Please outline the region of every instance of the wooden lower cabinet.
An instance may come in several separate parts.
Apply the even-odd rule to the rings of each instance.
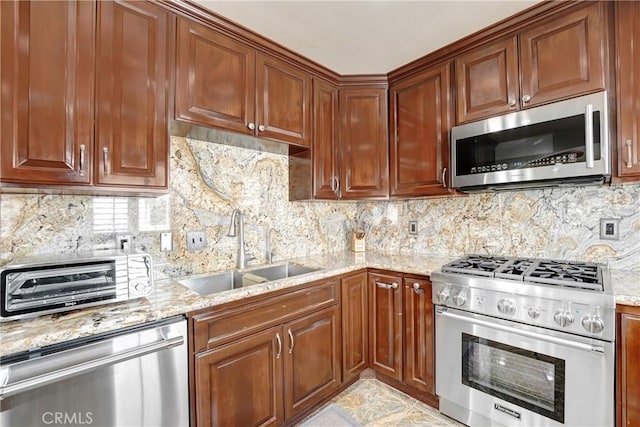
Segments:
[[[343,381],[348,382],[357,378],[362,371],[368,366],[368,299],[367,272],[362,272],[352,276],[346,277],[341,280],[342,322],[342,348],[343,358],[342,365]]]
[[[282,328],[278,326],[195,356],[196,425],[200,427],[217,426],[257,426],[280,425],[284,421],[282,345]]]
[[[640,426],[640,364],[637,360],[640,360],[640,307],[624,306],[618,305],[617,328],[618,332],[617,341],[617,411],[617,426],[622,427]]]
[[[435,352],[434,317],[433,304],[431,298],[431,282],[425,278],[405,277],[403,285],[404,295],[404,309],[403,313],[404,323],[404,359],[403,382],[407,385],[423,392],[435,394]]]
[[[340,307],[336,305],[322,310],[285,324],[283,328],[283,334],[286,345],[283,344],[285,405],[285,418],[290,419],[316,404],[319,400],[337,390],[341,383],[341,368]]]
[[[402,322],[402,276],[378,273],[369,273],[368,279],[369,313],[369,354],[371,367],[376,371],[388,377],[398,380],[402,379],[402,349],[403,345]]]

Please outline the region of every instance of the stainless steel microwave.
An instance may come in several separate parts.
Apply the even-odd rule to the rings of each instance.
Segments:
[[[607,100],[607,92],[596,93],[454,127],[451,132],[451,177],[452,187],[466,192],[583,184],[601,184],[610,181],[611,169]]]
[[[143,253],[133,253],[129,254],[113,250],[79,253],[81,254],[41,256],[8,264],[0,270],[0,288],[1,292],[0,321],[4,321],[38,316],[97,305],[111,303],[149,296],[153,291],[153,269],[151,256]]]

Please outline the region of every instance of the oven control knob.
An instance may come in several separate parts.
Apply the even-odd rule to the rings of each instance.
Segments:
[[[562,327],[567,327],[574,323],[574,318],[571,312],[563,310],[559,310],[554,313],[554,320],[558,325]]]
[[[603,331],[605,326],[603,320],[599,316],[595,315],[588,315],[583,318],[581,323],[585,330],[593,334],[597,334]]]
[[[530,318],[535,319],[537,319],[540,315],[541,313],[539,309],[538,308],[530,307],[528,310],[528,314]]]
[[[503,314],[509,315],[513,315],[516,311],[516,307],[514,301],[509,299],[502,299],[498,301],[497,307],[499,312]]]
[[[458,306],[462,306],[466,303],[467,299],[466,293],[464,291],[460,291],[454,296],[453,297],[453,302]]]
[[[437,296],[438,300],[440,303],[444,303],[449,299],[450,295],[449,289],[445,288],[443,288],[437,292]]]

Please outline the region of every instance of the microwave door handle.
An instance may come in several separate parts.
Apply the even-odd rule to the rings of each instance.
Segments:
[[[590,168],[594,168],[594,146],[593,123],[593,104],[587,104],[585,108],[585,144],[586,167],[592,169]]]

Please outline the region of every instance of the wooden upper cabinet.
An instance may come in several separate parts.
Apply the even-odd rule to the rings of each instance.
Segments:
[[[178,18],[175,108],[176,119],[196,124],[221,128],[240,133],[252,135],[254,131],[251,127],[250,122],[255,128],[255,50],[212,29],[183,18]]]
[[[341,122],[340,133],[341,155],[342,160],[339,183],[341,198],[348,199],[386,197],[388,193],[387,93],[386,89],[376,88],[346,88],[340,90],[340,110]]]
[[[522,88],[521,92],[523,107],[534,106],[554,100],[604,89],[604,70],[603,61],[604,42],[607,27],[602,2],[594,2],[593,4],[544,24],[536,25],[520,34],[520,63]]]
[[[93,143],[93,116],[95,3],[90,1],[72,2],[61,1],[51,2],[1,1],[0,6],[1,79],[0,120],[0,181],[35,184],[87,184],[91,183]]]
[[[339,158],[338,121],[339,117],[338,108],[339,95],[337,86],[318,79],[314,79],[313,86],[313,143],[312,148],[313,198],[320,199],[338,199],[338,188],[337,190]]]
[[[455,61],[456,72],[457,124],[502,114],[514,110],[536,106],[558,100],[605,89],[605,50],[607,34],[607,13],[602,2],[585,2],[585,6],[553,19],[527,27],[518,34],[471,50],[457,57]]]
[[[390,188],[390,196],[433,196],[450,194],[450,190],[447,186],[446,177],[449,162],[448,137],[451,126],[450,77],[450,63],[429,69],[393,84],[390,89],[391,99]]]
[[[171,45],[173,18],[168,11],[150,2],[105,2],[98,2],[97,68],[100,72],[97,79],[96,152],[96,183],[100,184],[167,188],[168,182],[168,103],[169,49]]]
[[[617,51],[616,55],[617,73],[618,127],[617,152],[617,175],[624,180],[640,180],[640,2],[632,1],[620,1],[615,3],[616,11],[616,41]]]
[[[219,128],[235,132],[307,147],[311,144],[312,79],[308,73],[285,62],[259,52],[254,48],[213,29],[183,18],[178,18],[175,110],[175,119],[195,124]]]
[[[458,57],[455,61],[455,68],[457,84],[457,119],[458,123],[476,120],[485,117],[508,112],[517,109],[519,97],[519,87],[517,45],[517,38],[514,36],[468,52]]]
[[[257,136],[308,147],[310,144],[311,132],[312,80],[309,74],[284,62],[258,52],[256,63],[257,86],[256,101],[257,116],[256,120],[257,130]]]

